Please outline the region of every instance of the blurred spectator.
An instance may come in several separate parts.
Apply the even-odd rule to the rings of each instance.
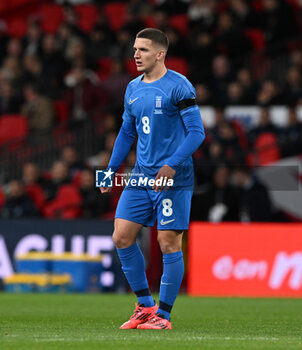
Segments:
[[[300,49],[294,49],[293,51],[289,53],[290,65],[292,66],[296,66],[301,72],[302,70],[302,50]]]
[[[123,106],[125,92],[127,85],[131,79],[130,75],[128,73],[125,68],[124,62],[119,59],[114,59],[112,62],[112,70],[105,80],[102,84],[106,91],[108,91],[114,102],[118,107],[118,105]],[[119,112],[120,112],[120,108],[117,108]]]
[[[109,30],[109,35],[108,32],[109,28],[105,28],[101,26],[95,26],[89,34],[89,41],[87,45],[87,55],[92,59],[96,61],[101,58],[110,56],[110,53],[112,45],[113,39],[112,35]]]
[[[213,127],[208,129],[207,132],[207,138],[214,139],[218,139],[219,137],[219,127],[225,122],[226,122],[224,111],[224,109],[222,108],[216,108],[215,111],[215,122]]]
[[[41,58],[45,80],[45,84],[47,84],[47,89],[45,89],[45,93],[50,97],[58,100],[61,96],[61,91],[63,87],[63,75],[67,69],[67,63],[64,57],[61,52],[57,48],[56,43],[56,39],[54,34],[45,34],[42,43]]]
[[[28,162],[23,165],[22,170],[22,180],[25,186],[39,185],[40,186],[44,189],[46,194],[47,194],[48,189],[49,185],[49,180],[48,180],[42,175],[38,165],[32,162]]]
[[[218,19],[218,28],[217,43],[219,51],[223,54],[227,56],[231,60],[233,66],[240,64],[243,56],[248,53],[251,49],[251,45],[244,35],[240,27],[236,23],[231,13],[229,12],[221,12]]]
[[[85,33],[81,30],[78,21],[78,17],[77,13],[72,5],[71,5],[66,2],[65,2],[63,6],[64,12],[64,21],[67,25],[74,36],[83,38],[83,40],[86,36]]]
[[[184,2],[180,0],[165,0],[158,6],[158,10],[159,9],[170,15],[173,14],[182,14],[187,12],[187,4]]]
[[[21,109],[21,106],[23,102],[21,97],[17,94],[15,90],[12,82],[8,80],[0,80],[0,115],[3,114],[19,114]]]
[[[276,82],[272,80],[266,80],[263,82],[257,97],[257,101],[256,99],[257,104],[262,105],[260,106],[267,107],[273,105],[281,105],[285,102],[280,92],[280,89]]]
[[[24,72],[22,77],[23,83],[24,84],[34,84],[40,87],[44,90],[47,90],[47,85],[44,85],[45,81],[45,77],[43,74],[43,66],[40,58],[36,55],[31,54],[27,54],[23,56],[23,66]]]
[[[54,125],[55,113],[52,101],[46,97],[40,94],[38,88],[33,85],[26,85],[24,88],[25,103],[21,109],[21,114],[27,117],[29,125],[30,133],[30,140],[35,142],[40,141],[45,141],[45,137],[50,137],[52,129]]]
[[[18,180],[12,180],[9,184],[9,190],[7,199],[1,210],[1,217],[7,219],[9,218],[14,219],[30,217],[34,217],[38,216],[38,212],[35,206],[31,200],[26,194],[24,188],[23,184]]]
[[[215,0],[194,0],[190,2],[187,13],[189,21],[190,21],[190,25],[193,31],[197,29],[200,30],[209,32],[215,27],[216,21],[217,9],[218,5]]]
[[[152,5],[148,2],[140,0],[129,0],[127,4],[127,11],[138,17],[142,20],[142,19],[151,14],[152,9]]]
[[[259,26],[259,18],[258,14],[254,11],[252,5],[249,1],[245,0],[228,0],[231,12],[235,21],[239,24],[240,28],[245,29],[258,28]]]
[[[124,167],[123,172],[130,174],[131,172],[134,168],[136,161],[136,151],[134,150],[130,150],[127,157],[125,161],[125,169]]]
[[[157,28],[165,32],[169,26],[169,20],[168,16],[166,12],[156,7],[152,14],[152,16],[154,23],[155,28]]]
[[[168,52],[169,56],[186,57],[188,52],[187,48],[186,47],[186,41],[182,39],[182,38],[179,32],[175,29],[171,27],[170,27],[166,29],[166,34],[168,38],[169,42],[169,48]]]
[[[20,66],[20,64],[17,58],[13,57],[8,57],[4,59],[1,69],[0,74],[0,79],[5,79],[10,80],[17,84],[19,83],[22,76],[22,70]]]
[[[250,145],[253,145],[256,140],[261,134],[266,133],[272,133],[276,135],[278,135],[279,130],[278,129],[271,121],[269,110],[265,108],[264,107],[261,111],[260,120],[258,126],[257,126],[251,130],[249,132],[247,135]]]
[[[297,32],[297,28],[293,12],[291,7],[287,1],[281,0],[263,0],[262,3],[263,7],[262,18],[262,27],[264,31],[268,53],[273,54],[277,52],[282,48],[287,45],[287,39],[294,38]]]
[[[55,197],[60,186],[71,183],[71,179],[69,175],[69,169],[67,164],[63,161],[55,161],[52,166],[50,174],[50,181],[48,195],[48,200],[52,200]]]
[[[195,87],[196,93],[196,99],[197,105],[202,106],[210,106],[214,104],[214,100],[207,86],[203,84],[197,84],[193,87]]]
[[[109,101],[108,94],[96,83],[95,76],[91,74],[91,72],[80,67],[75,67],[65,78],[65,82],[68,87],[65,93],[64,99],[67,104],[69,112],[71,116],[70,122],[74,125],[77,122],[89,119],[90,116],[97,112],[99,112],[108,105]]]
[[[117,135],[117,133],[115,132],[109,132],[105,137],[105,143],[104,147],[106,151],[112,152]]]
[[[293,66],[291,67],[290,67],[287,74],[286,83],[284,90],[285,103],[290,106],[292,106],[296,105],[299,98],[302,98],[302,82],[301,73],[297,66]]]
[[[241,189],[240,196],[240,206],[239,213],[241,222],[268,222],[272,220],[272,207],[268,192],[266,188],[256,177],[252,175],[246,167],[236,168],[233,172],[233,180],[235,184]]]
[[[239,82],[232,82],[228,85],[227,94],[227,104],[231,106],[245,105],[244,101],[243,90]]]
[[[116,39],[117,39],[115,43],[112,47],[110,51],[111,51],[111,57],[116,59],[120,59],[125,61],[128,59],[133,57],[133,49],[134,39],[133,39],[128,31],[123,29],[120,29],[116,34]]]
[[[145,28],[145,26],[143,22],[140,17],[130,11],[127,10],[127,7],[126,9],[124,21],[123,28],[122,26],[123,31],[125,31],[129,33],[131,38],[134,39],[137,33],[141,30]]]
[[[100,218],[102,214],[108,213],[109,205],[109,193],[104,196],[101,195],[99,189],[95,187],[95,180],[93,171],[89,169],[83,169],[81,172],[80,191],[82,198],[82,218]]]
[[[80,159],[77,151],[76,148],[70,145],[66,145],[68,146],[64,146],[61,153],[61,160],[67,164],[69,171],[69,176],[72,178],[80,171],[84,169],[87,165]]]
[[[198,82],[202,82],[209,79],[211,75],[212,63],[214,58],[217,54],[217,49],[213,37],[210,33],[204,32],[200,32],[195,36],[191,37],[189,50],[190,54],[188,58],[191,65],[192,71],[191,80]]]
[[[58,28],[56,35],[56,40],[58,48],[63,55],[65,56],[67,47],[69,47],[69,44],[74,38],[75,37],[70,27],[67,23],[63,22],[62,22]]]
[[[221,144],[218,141],[214,140],[209,143],[210,144],[205,144],[202,148],[204,152],[203,156],[199,160],[195,160],[194,167],[195,173],[196,175],[195,182],[197,186],[202,186],[208,184],[212,182],[214,172],[216,168],[222,164],[226,164],[226,159],[224,151]]]
[[[96,70],[98,66],[96,62],[92,58],[88,56],[85,44],[84,43],[83,39],[77,38],[79,37],[75,37],[70,40],[69,40],[65,53],[65,57],[67,60],[69,64],[69,68],[72,68],[75,64],[80,65],[85,68],[91,70]]]
[[[241,68],[237,73],[237,80],[240,84],[243,90],[243,94],[242,98],[244,102],[244,104],[248,105],[252,105],[255,104],[257,91],[258,91],[258,84],[253,80],[252,75],[250,70],[246,68]]]
[[[26,35],[23,37],[22,42],[23,50],[26,55],[39,55],[41,51],[41,45],[43,33],[39,24],[37,21],[29,21]]]
[[[212,65],[213,73],[212,77],[210,81],[210,85],[214,96],[215,96],[215,106],[225,106],[227,101],[227,88],[229,83],[233,80],[231,74],[229,62],[225,56],[220,55],[214,58]]]
[[[7,26],[5,21],[1,19],[0,20],[0,52],[2,53],[6,53],[6,51],[7,45],[10,39],[9,35],[7,33]],[[3,59],[5,55],[3,54],[4,55],[0,55],[0,64],[1,64]]]
[[[244,153],[242,149],[240,144],[238,135],[237,135],[233,125],[226,121],[224,121],[219,125],[218,130],[217,140],[221,145],[225,155],[225,159],[231,164],[242,164],[244,159]]]
[[[21,59],[22,53],[22,44],[20,39],[18,38],[10,38],[10,39],[7,44],[6,51],[7,58],[8,57],[12,57],[16,58],[19,62],[19,64]]]
[[[106,150],[102,150],[98,155],[98,162],[97,167],[104,168],[106,168],[109,163],[110,158],[111,154],[112,153]]]
[[[110,132],[114,132],[118,130],[117,121],[117,120],[116,116],[112,113],[110,113],[110,112],[106,114],[103,119],[103,133],[106,134]],[[120,117],[120,114],[119,115]]]
[[[302,123],[298,120],[296,112],[294,108],[291,108],[288,114],[288,124],[282,129],[278,139],[280,141],[282,149],[282,153],[283,157],[289,157],[294,155],[298,155],[302,153]]]
[[[229,181],[229,169],[224,165],[219,165],[214,172],[212,182],[207,190],[202,194],[195,198],[194,203],[194,212],[192,212],[191,216],[193,220],[198,220],[214,222],[233,221],[238,221],[239,217],[239,201],[238,192],[232,186]]]

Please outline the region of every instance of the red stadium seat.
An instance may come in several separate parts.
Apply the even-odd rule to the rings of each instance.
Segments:
[[[89,33],[93,28],[94,27],[98,17],[98,9],[95,5],[91,4],[81,4],[83,5],[79,5],[75,6],[75,10],[79,18],[79,26],[84,32]]]
[[[143,21],[146,28],[155,28],[156,26],[156,24],[153,16],[148,16],[144,17]]]
[[[262,0],[253,0],[251,3],[252,6],[254,10],[258,12],[262,12],[263,10],[263,5]]]
[[[186,14],[181,14],[179,15],[175,15],[170,17],[169,22],[170,26],[174,28],[179,31],[179,33],[185,37],[187,37],[188,33],[188,18]]]
[[[22,141],[27,137],[28,133],[28,124],[27,120],[24,116],[18,115],[2,115],[0,118],[0,144],[1,144],[14,141]]]
[[[112,2],[114,3],[109,3],[105,5],[104,5],[103,9],[108,19],[109,24],[110,28],[114,31],[118,31],[123,25],[125,20],[126,8],[126,4],[121,2]]]
[[[166,64],[167,68],[174,70],[177,72],[186,76],[188,75],[188,65],[185,59],[177,57],[167,57],[166,60]]]
[[[41,22],[42,30],[48,33],[55,33],[60,25],[64,18],[64,14],[63,11],[62,6],[54,4],[45,4],[40,8],[39,12],[41,16]]]
[[[10,36],[15,37],[21,38],[22,37],[26,34],[27,30],[27,20],[25,16],[16,15],[11,17],[6,21],[7,23],[7,31]]]
[[[250,41],[253,47],[254,51],[263,51],[265,48],[265,38],[264,34],[261,30],[257,29],[249,29],[245,30],[245,35]]]
[[[44,211],[43,209],[44,215],[48,218],[63,218],[70,219],[79,217],[81,213],[81,207],[82,199],[80,194],[77,188],[73,185],[62,185],[59,189],[55,199],[45,206]]]
[[[6,198],[1,187],[0,188],[0,211],[1,209],[4,204],[6,200]]]
[[[109,74],[111,73],[112,69],[112,59],[109,57],[105,57],[98,60],[99,69],[97,73],[100,80],[102,80],[106,79]]]
[[[259,135],[254,144],[254,152],[252,162],[254,163],[249,165],[257,166],[260,166],[267,165],[276,161],[280,159],[281,155],[279,147],[277,142],[277,138],[275,134],[268,132]]]
[[[54,106],[58,122],[61,123],[67,122],[65,121],[68,120],[69,116],[68,108],[66,102],[62,100],[56,100],[58,101],[54,101]]]

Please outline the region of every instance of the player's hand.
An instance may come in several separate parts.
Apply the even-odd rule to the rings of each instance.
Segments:
[[[112,191],[112,187],[100,187],[100,191],[103,195],[103,193],[108,193]]]
[[[155,179],[155,181],[158,179],[162,178],[162,186],[159,186],[155,184],[153,184],[155,185],[151,188],[155,190],[155,192],[158,192],[158,189],[161,193],[164,189],[168,190],[169,188],[169,186],[164,187],[165,177],[167,182],[169,178],[170,179],[174,179],[173,178],[176,172],[174,169],[167,165],[165,165],[161,168],[160,168]]]

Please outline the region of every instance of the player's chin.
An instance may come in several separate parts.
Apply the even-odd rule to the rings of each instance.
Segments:
[[[138,66],[136,67],[138,72],[140,72],[144,71],[144,69],[142,65],[138,65],[140,66],[136,65]]]

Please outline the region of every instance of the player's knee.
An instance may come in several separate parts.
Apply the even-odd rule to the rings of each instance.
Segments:
[[[135,243],[129,237],[129,236],[122,232],[118,230],[115,230],[112,237],[114,243],[116,247],[120,249],[129,247],[130,246]]]
[[[161,251],[163,254],[167,254],[175,252],[181,250],[181,246],[179,246],[178,242],[173,241],[165,237],[158,237],[158,242],[160,246]]]

